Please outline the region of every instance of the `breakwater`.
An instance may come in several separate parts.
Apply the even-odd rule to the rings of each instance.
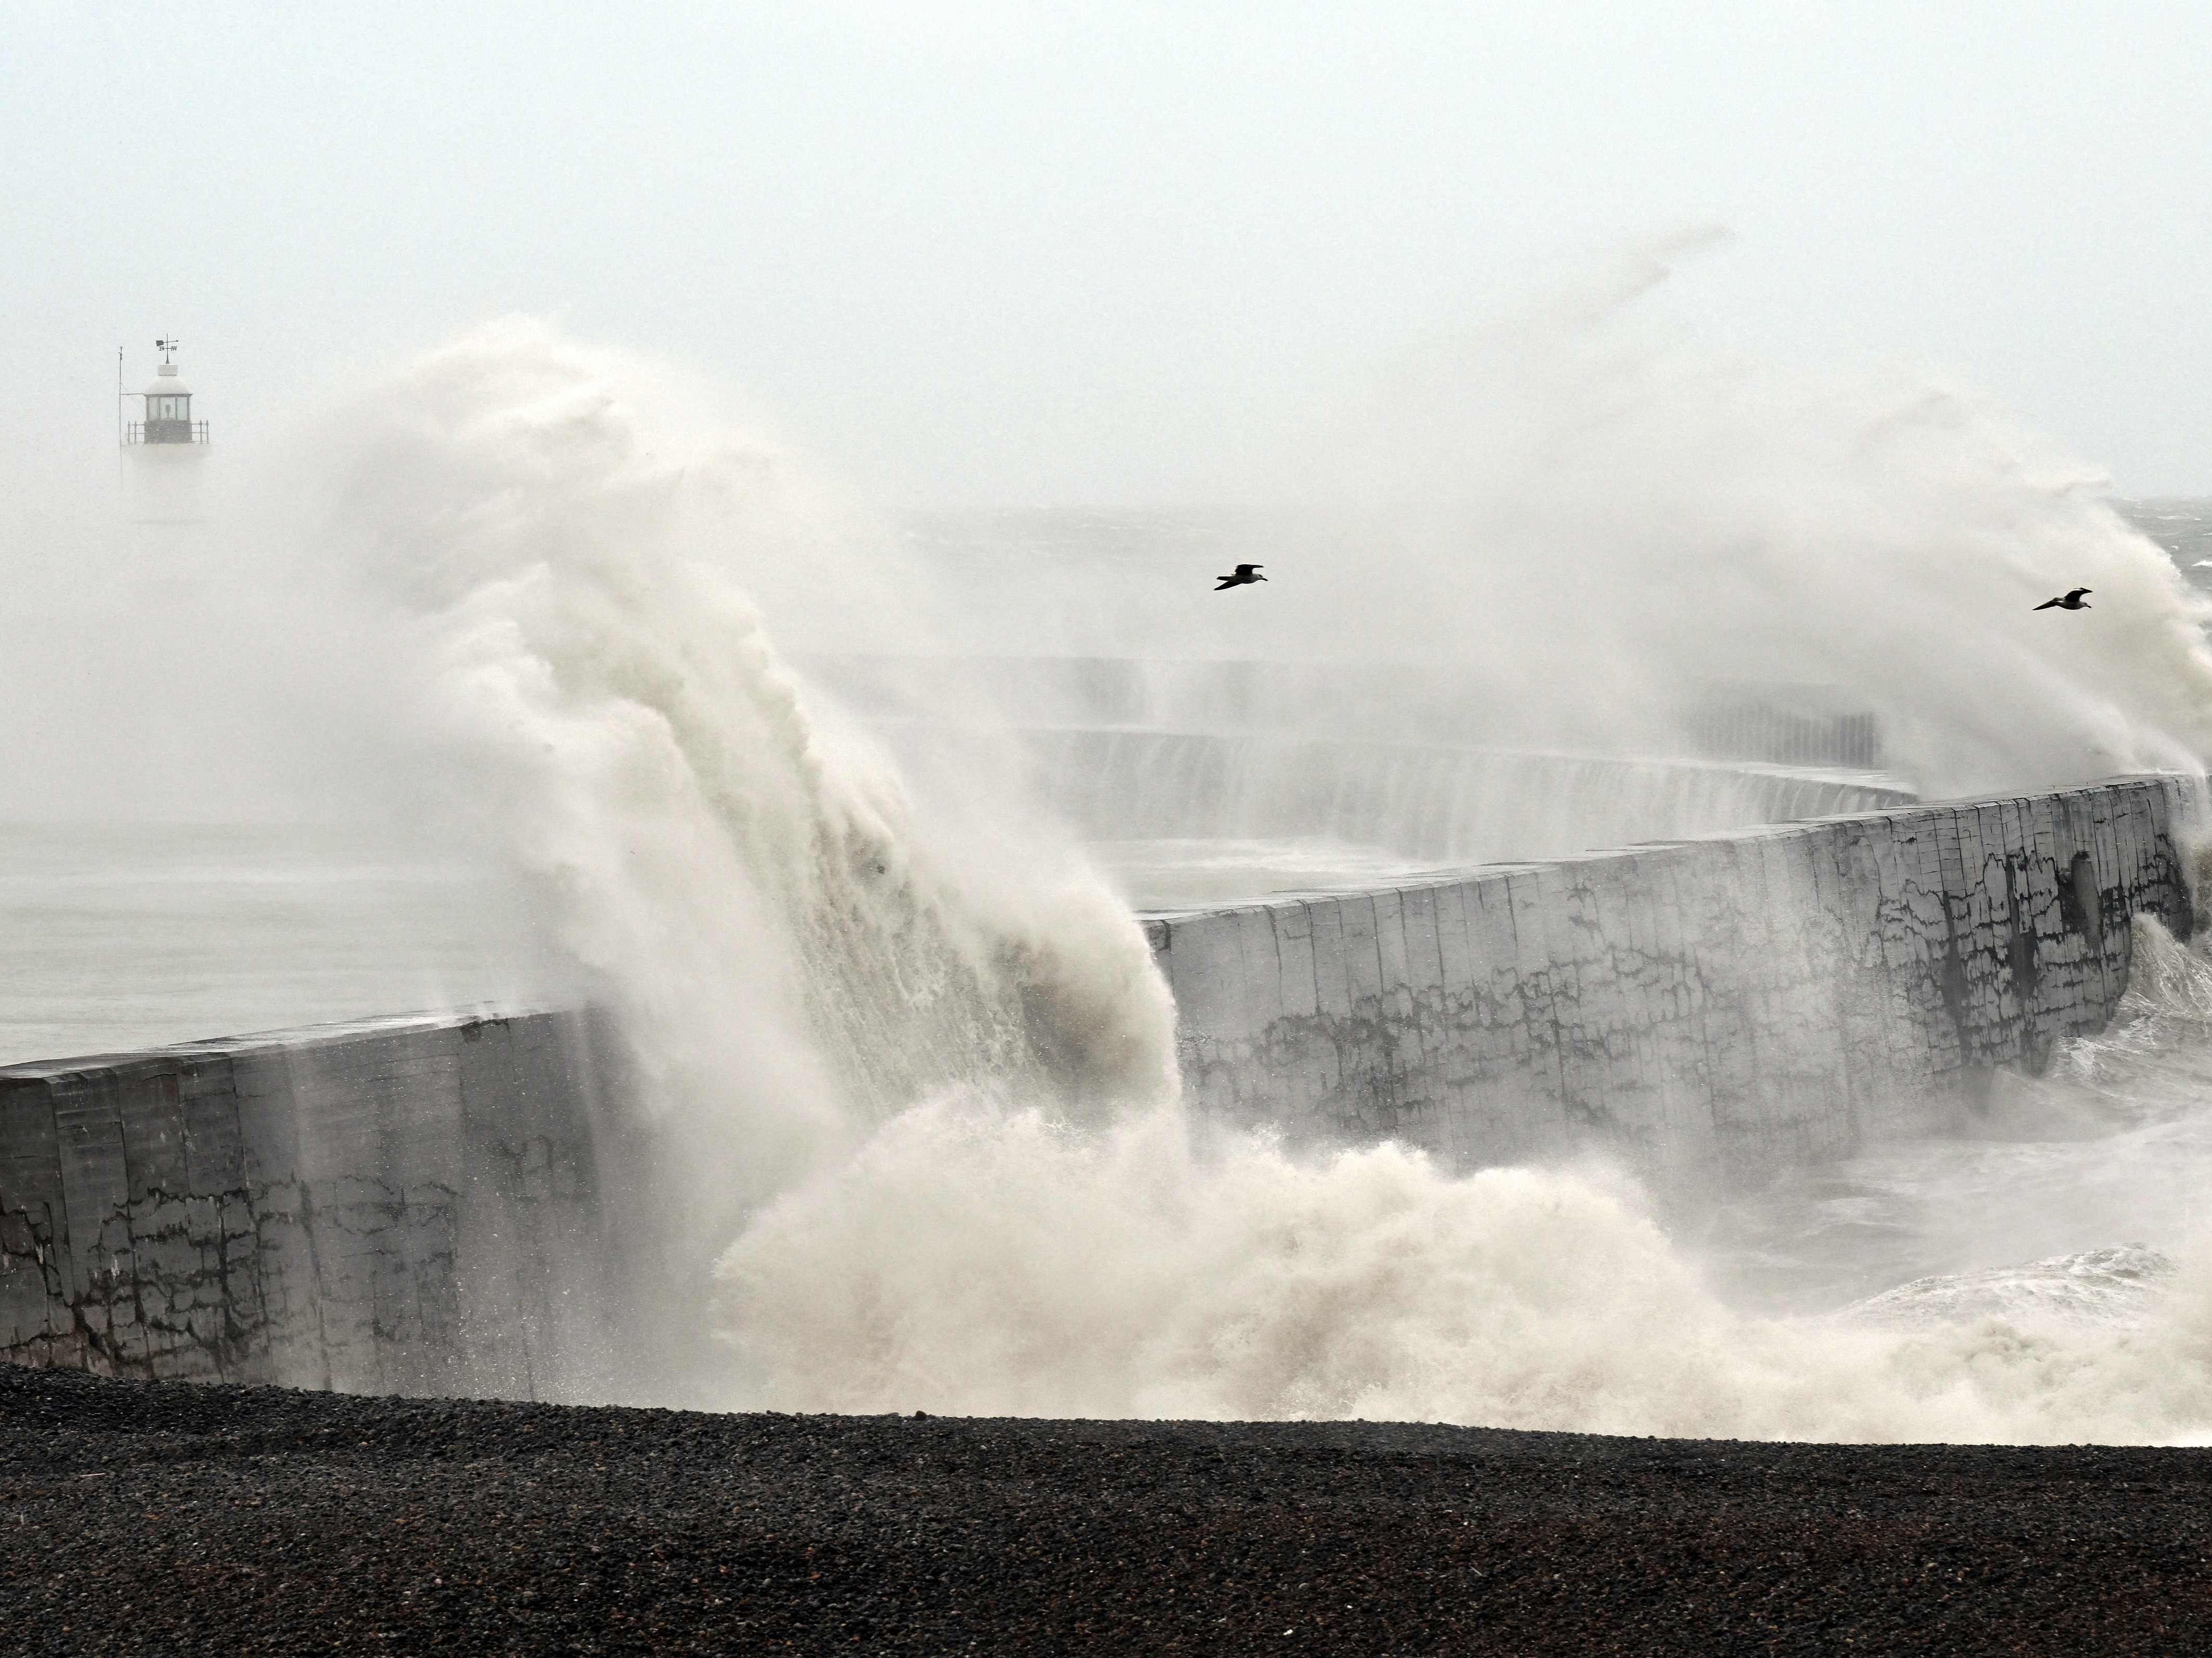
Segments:
[[[0,1068],[0,1359],[126,1376],[263,1382],[325,1389],[532,1398],[575,1394],[604,1348],[617,1258],[605,1192],[622,1159],[602,1110],[611,1051],[589,1015],[554,1011],[391,1018],[105,1057]]]
[[[2128,987],[2138,914],[2192,930],[2185,832],[2200,800],[2193,780],[2142,777],[2027,797],[1914,805],[1526,865],[1480,868],[1360,893],[1302,896],[1146,919],[1156,958],[1175,990],[1186,1093],[1197,1110],[1312,1139],[1400,1138],[1466,1167],[1595,1144],[1649,1165],[1747,1176],[1832,1157],[1971,1107],[1996,1066],[2042,1067],[2066,1036],[2104,1026]],[[0,1359],[121,1375],[257,1381],[344,1391],[571,1398],[624,1394],[616,1367],[646,1360],[623,1321],[662,1245],[642,1176],[652,1147],[633,1117],[614,1038],[590,1012],[555,1011],[407,1017],[0,1069]]]
[[[1453,864],[1543,857],[1638,837],[1692,835],[1784,819],[1908,805],[1917,798],[1881,774],[1681,759],[1642,759],[1416,744],[1302,738],[1277,734],[1031,727],[1022,732],[1043,796],[1086,835],[1101,839],[1165,837],[1226,839],[1315,835]]]
[[[1596,1143],[1645,1164],[1745,1176],[1838,1156],[1881,1135],[1926,1128],[1977,1094],[1995,1066],[2041,1067],[2067,1035],[2103,1027],[2127,987],[2136,914],[2152,914],[2185,937],[2194,923],[2179,833],[2197,802],[2191,780],[2145,777],[2024,797],[1923,805],[1446,876],[1355,894],[1301,896],[1147,920],[1154,952],[1176,994],[1186,1090],[1198,1108],[1241,1123],[1274,1123],[1296,1137],[1404,1139],[1467,1167]]]

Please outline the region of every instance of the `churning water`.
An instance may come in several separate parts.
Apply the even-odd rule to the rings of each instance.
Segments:
[[[2212,1171],[2212,960],[2146,932],[2144,974],[2113,1032],[2072,1049],[2062,1073],[1994,1104],[1978,1136],[1891,1147],[1705,1214],[1599,1171],[1500,1168],[1456,1178],[1389,1145],[1297,1160],[1261,1140],[1196,1133],[1166,1107],[1091,1134],[988,1100],[944,1101],[901,1114],[851,1161],[783,1198],[750,1226],[722,1264],[725,1306],[765,1400],[789,1407],[1221,1416],[1346,1415],[1693,1436],[2000,1440],[2193,1439],[2212,1428],[2212,1288],[2197,1199]]]
[[[928,550],[873,534],[775,448],[715,425],[658,370],[509,321],[428,355],[344,414],[346,468],[305,541],[351,582],[343,610],[392,672],[388,695],[362,712],[408,760],[404,799],[444,802],[440,836],[527,894],[517,902],[581,987],[617,1010],[665,1156],[652,1207],[672,1234],[662,1318],[716,1333],[713,1358],[668,1377],[661,1396],[738,1407],[1206,1416],[1360,1415],[1629,1432],[1868,1439],[2180,1439],[2212,1433],[2212,1270],[2192,1199],[2212,1168],[2212,962],[2148,930],[2124,1019],[2040,1081],[2008,1086],[1968,1138],[1871,1149],[1854,1162],[1719,1203],[1589,1167],[1450,1170],[1388,1144],[1310,1156],[1185,1116],[1174,1071],[1171,1008],[1121,891],[1030,781],[1020,714],[947,690],[939,723],[1007,738],[909,753],[792,664],[836,653],[980,649],[958,580],[933,589]],[[1664,683],[1808,668],[1875,707],[1929,791],[2077,778],[2189,755],[2212,734],[2212,675],[2197,604],[2166,557],[1970,409],[1712,377],[1570,342],[1486,361],[1509,405],[1472,416],[1500,453],[1404,432],[1413,396],[1374,430],[1331,524],[1361,523],[1414,591],[1343,560],[1340,526],[1280,544],[1314,561],[1307,591],[1279,553],[1279,608],[1164,623],[1160,595],[1077,561],[1055,610],[1044,573],[974,589],[1006,631],[1097,619],[1187,657],[1201,626],[1221,656],[1292,655],[1316,642],[1403,665],[1458,644],[1498,730],[1528,749],[1633,755]],[[2024,604],[2078,581],[2109,596],[2109,632],[2028,633]],[[1162,544],[1198,598],[1223,544],[1211,526]],[[389,886],[332,921],[374,953],[364,910],[399,914]],[[1851,634],[1903,596],[1921,604],[1890,636]],[[1711,602],[1669,611],[1685,565],[1705,574]],[[431,929],[425,953],[467,981],[466,950]]]

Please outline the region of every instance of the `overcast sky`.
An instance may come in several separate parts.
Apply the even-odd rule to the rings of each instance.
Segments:
[[[250,443],[342,379],[509,309],[549,314],[576,334],[691,361],[888,505],[1147,501],[1202,498],[1302,398],[1437,331],[1477,320],[1620,243],[1713,222],[1736,233],[1650,301],[1712,339],[1821,369],[1911,361],[1984,389],[2141,494],[2212,492],[2212,131],[2204,118],[2212,9],[2203,4],[1571,4],[1018,3],[138,5],[12,3],[0,8],[0,413],[14,429],[0,483],[110,459],[115,346],[143,383],[156,333],[173,329],[218,436]]]

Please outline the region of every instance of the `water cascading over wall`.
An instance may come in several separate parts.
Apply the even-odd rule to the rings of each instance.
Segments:
[[[2153,914],[2185,938],[2194,920],[2177,832],[2197,807],[2198,783],[2154,777],[2015,799],[1930,805],[1477,872],[1357,894],[1301,896],[1148,920],[1155,956],[1175,990],[1186,1090],[1204,1110],[1322,1139],[1399,1138],[1469,1167],[1595,1142],[1645,1163],[1747,1176],[1838,1156],[1887,1133],[1929,1128],[1999,1065],[2040,1068],[2066,1036],[2102,1028],[2126,989],[2135,915]]]
[[[1543,856],[1656,835],[1687,835],[1753,823],[1910,804],[1914,795],[1872,776],[1747,763],[1615,757],[1434,744],[1304,738],[1273,733],[1033,728],[1024,732],[1042,793],[1085,832],[1104,838],[1160,836],[1228,839],[1316,835],[1448,864]]]
[[[876,719],[898,719],[933,707],[943,693],[1008,711],[1036,726],[1072,729],[1228,733],[1262,731],[1365,742],[1384,733],[1394,742],[1474,750],[1537,740],[1533,732],[1498,709],[1482,679],[1455,663],[1081,657],[844,655],[811,654],[802,662],[850,707]],[[1679,689],[1634,754],[1684,753],[1706,758],[1879,773],[1887,762],[1880,719],[1841,687],[1814,683],[1692,681]],[[1375,710],[1389,711],[1378,728]]]
[[[1175,988],[1186,1091],[1199,1109],[1320,1139],[1400,1138],[1468,1166],[1595,1142],[1654,1163],[1751,1174],[1838,1156],[1883,1134],[1928,1127],[1999,1065],[2042,1066],[2067,1035],[2102,1027],[2125,991],[2138,914],[2186,935],[2194,923],[2180,833],[2199,806],[2201,784],[2152,777],[2016,799],[1924,805],[1466,873],[1358,894],[1302,896],[1147,920],[1156,957]],[[0,1071],[0,1359],[131,1374],[271,1382],[344,1390],[623,1397],[626,1304],[655,1257],[654,1221],[613,1044],[586,1013],[397,1019]]]
[[[1908,804],[1917,796],[1878,767],[1881,747],[1873,719],[1815,686],[1709,687],[1660,720],[1662,739],[1642,750],[1593,752],[1492,727],[1483,696],[1435,665],[1146,661],[1110,659],[815,657],[807,665],[905,758],[927,761],[1016,740],[1035,794],[1085,837],[1097,841],[1333,841],[1398,859],[1444,865],[1552,857],[1593,847]],[[1011,710],[1014,726],[989,713],[967,725],[953,710]]]

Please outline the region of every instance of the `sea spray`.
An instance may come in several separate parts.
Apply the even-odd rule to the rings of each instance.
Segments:
[[[1146,561],[1129,574],[1002,568],[994,616],[1055,617],[1079,653],[1388,665],[1405,682],[1430,668],[1491,746],[1646,756],[1688,751],[1700,700],[1716,686],[1774,682],[1816,685],[1881,718],[1888,764],[1928,798],[2061,785],[2142,769],[2193,768],[2212,750],[2211,610],[2159,548],[2113,511],[2102,475],[1969,386],[1906,363],[1832,373],[1759,361],[1670,327],[1661,307],[1671,271],[1709,239],[1665,240],[1510,312],[1437,331],[1315,404],[1301,439],[1272,474],[1243,487],[1265,507],[1220,554],[1267,563],[1269,586],[1219,596],[1191,592],[1172,560]],[[1335,735],[1404,741],[1418,687],[1329,713]],[[2032,606],[2078,585],[2094,590],[2088,612],[2035,612]]]
[[[1018,797],[968,802],[967,823],[1017,826],[981,856],[785,665],[744,590],[752,574],[824,558],[838,539],[808,528],[808,496],[773,449],[672,430],[654,415],[650,373],[511,321],[431,355],[369,401],[349,531],[424,665],[426,714],[465,764],[465,788],[543,880],[563,938],[621,1012],[666,1155],[651,1201],[681,1236],[659,1316],[692,1327],[708,1292],[727,1357],[686,1394],[733,1406],[1201,1415],[1388,1415],[1626,1431],[1864,1438],[2179,1437],[2212,1425],[2206,1265],[2189,1249],[2151,1312],[2118,1331],[1994,1320],[1910,1332],[1739,1313],[1716,1292],[1633,1185],[1571,1169],[1448,1170],[1396,1145],[1294,1156],[1270,1140],[1187,1121],[1175,1096],[1170,1009],[1138,930],[1073,853],[1035,835]],[[2187,707],[2187,692],[2114,693],[2072,691],[2130,732],[2141,709]],[[2083,556],[2138,557],[2092,514]],[[1918,712],[1936,719],[1953,687],[1936,673]],[[2023,683],[2072,683],[2039,659]],[[2122,591],[2169,597],[2148,575]]]
[[[1498,1169],[1457,1175],[1395,1145],[1294,1157],[1267,1137],[1194,1128],[1169,1109],[1079,1134],[1036,1113],[972,1095],[935,1101],[892,1122],[859,1157],[771,1205],[722,1262],[723,1307],[757,1367],[754,1400],[782,1408],[1226,1418],[1360,1417],[1692,1436],[1999,1442],[2196,1441],[2212,1430],[2212,1260],[2196,1197],[2212,1167],[2212,956],[2137,918],[2136,980],[2110,1032],[2071,1044],[2051,1077],[2013,1079],[1999,1103],[2021,1137],[1909,1145],[1911,1194],[1955,1209],[1956,1245],[1969,1253],[2143,1225],[2172,1253],[2116,1243],[2013,1265],[1936,1273],[1833,1309],[1755,1315],[1723,1292],[1680,1213],[1627,1178],[1584,1169]]]
[[[731,1328],[764,1380],[753,1402],[785,1409],[1239,1419],[1353,1417],[1680,1436],[2002,1442],[2181,1439],[2212,1429],[2212,1272],[2193,1257],[2140,1322],[2119,1328],[1990,1317],[1905,1333],[1836,1319],[1748,1317],[1731,1310],[1702,1280],[1629,1187],[1566,1171],[1502,1168],[1456,1177],[1392,1145],[1295,1159],[1261,1138],[1230,1136],[1200,1157],[1171,1113],[1073,1136],[1037,1115],[969,1102],[922,1107],[887,1127],[858,1158],[773,1205],[731,1251],[720,1271]]]
[[[877,1123],[933,1089],[952,1084],[1004,1086],[1085,1111],[1173,1087],[1170,1014],[1139,927],[1078,856],[1034,838],[973,842],[934,832],[928,811],[877,753],[821,716],[770,640],[738,573],[804,562],[831,608],[884,598],[823,521],[800,470],[769,446],[659,417],[651,367],[564,343],[535,323],[510,319],[425,356],[348,416],[356,460],[342,495],[343,534],[372,592],[391,606],[425,683],[415,715],[434,732],[453,795],[538,880],[562,942],[616,1010],[630,1047],[639,1106],[659,1121],[665,1203],[688,1272],[705,1273],[694,1252],[724,1241],[750,1204],[857,1148]]]

